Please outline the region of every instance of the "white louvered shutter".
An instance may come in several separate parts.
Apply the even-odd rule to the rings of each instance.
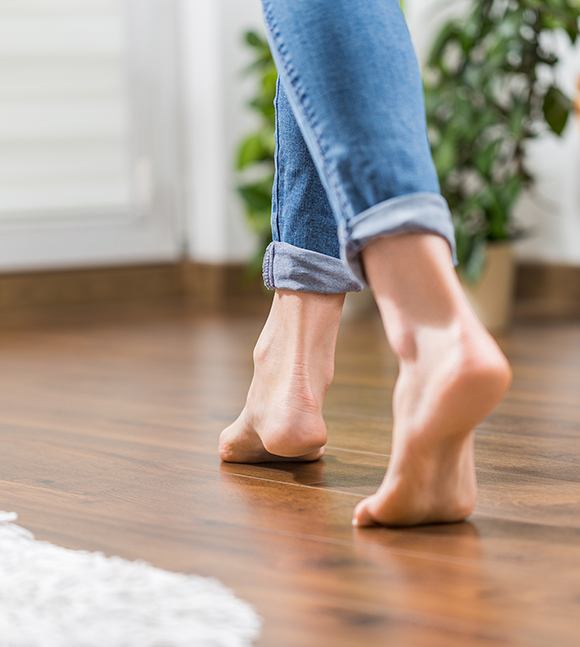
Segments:
[[[180,250],[178,160],[177,156],[174,41],[175,31],[174,3],[169,0],[0,0],[0,267],[13,268],[78,265],[155,260],[175,258]]]

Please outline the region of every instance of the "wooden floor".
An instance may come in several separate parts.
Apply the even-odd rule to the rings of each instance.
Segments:
[[[515,383],[506,401],[477,431],[477,456],[480,496],[478,509],[469,523],[404,530],[355,530],[349,525],[354,504],[378,486],[388,460],[391,422],[389,397],[396,371],[376,320],[344,323],[339,342],[336,378],[325,409],[331,435],[326,458],[318,464],[265,466],[221,465],[216,456],[217,433],[238,413],[251,375],[250,352],[264,314],[237,309],[221,315],[196,314],[170,303],[162,310],[113,311],[104,315],[80,309],[66,320],[0,330],[0,510],[14,510],[37,536],[66,546],[146,559],[164,568],[217,577],[257,607],[265,623],[260,645],[271,647],[392,645],[397,646],[533,645],[580,645],[580,324],[518,325],[500,342],[515,366]]]

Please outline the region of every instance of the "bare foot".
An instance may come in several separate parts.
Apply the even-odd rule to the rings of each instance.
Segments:
[[[484,331],[457,331],[449,334],[449,340],[432,338],[432,352],[423,351],[420,358],[401,358],[399,376],[393,398],[394,419],[393,450],[385,478],[377,493],[363,501],[356,508],[353,521],[354,525],[411,525],[427,523],[461,521],[472,513],[476,500],[476,485],[473,451],[474,428],[500,401],[510,382],[510,371],[505,358]]]
[[[314,461],[322,456],[327,436],[326,426],[322,416],[323,400],[334,373],[334,354],[344,295],[325,295],[284,291],[276,291],[271,311],[254,351],[254,375],[243,410],[235,422],[220,434],[219,453],[222,460],[228,462],[254,463],[276,461]]]
[[[376,525],[403,526],[428,523],[462,521],[473,511],[476,500],[476,484],[473,450],[474,428],[501,400],[512,378],[509,365],[494,341],[469,309],[449,262],[449,252],[443,240],[431,235],[411,235],[377,241],[364,252],[365,266],[381,312],[388,337],[399,360],[399,375],[393,398],[394,421],[393,450],[383,483],[375,494],[359,503],[354,512],[353,525],[362,526]],[[384,271],[384,260],[389,257],[389,272]]]

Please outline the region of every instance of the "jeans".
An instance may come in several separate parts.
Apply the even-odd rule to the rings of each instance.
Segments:
[[[329,294],[361,290],[366,282],[360,251],[375,238],[411,232],[430,232],[446,238],[451,249],[450,261],[456,262],[453,226],[447,203],[441,195],[428,141],[420,73],[407,27],[397,0],[262,0],[268,38],[279,75],[275,100],[276,118],[276,168],[272,204],[272,241],[264,255],[263,274],[266,287]]]

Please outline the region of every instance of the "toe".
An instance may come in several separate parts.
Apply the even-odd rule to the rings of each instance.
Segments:
[[[370,505],[373,497],[368,497],[359,503],[355,508],[352,522],[353,526],[360,527],[367,527],[375,525],[377,524],[370,510]]]

